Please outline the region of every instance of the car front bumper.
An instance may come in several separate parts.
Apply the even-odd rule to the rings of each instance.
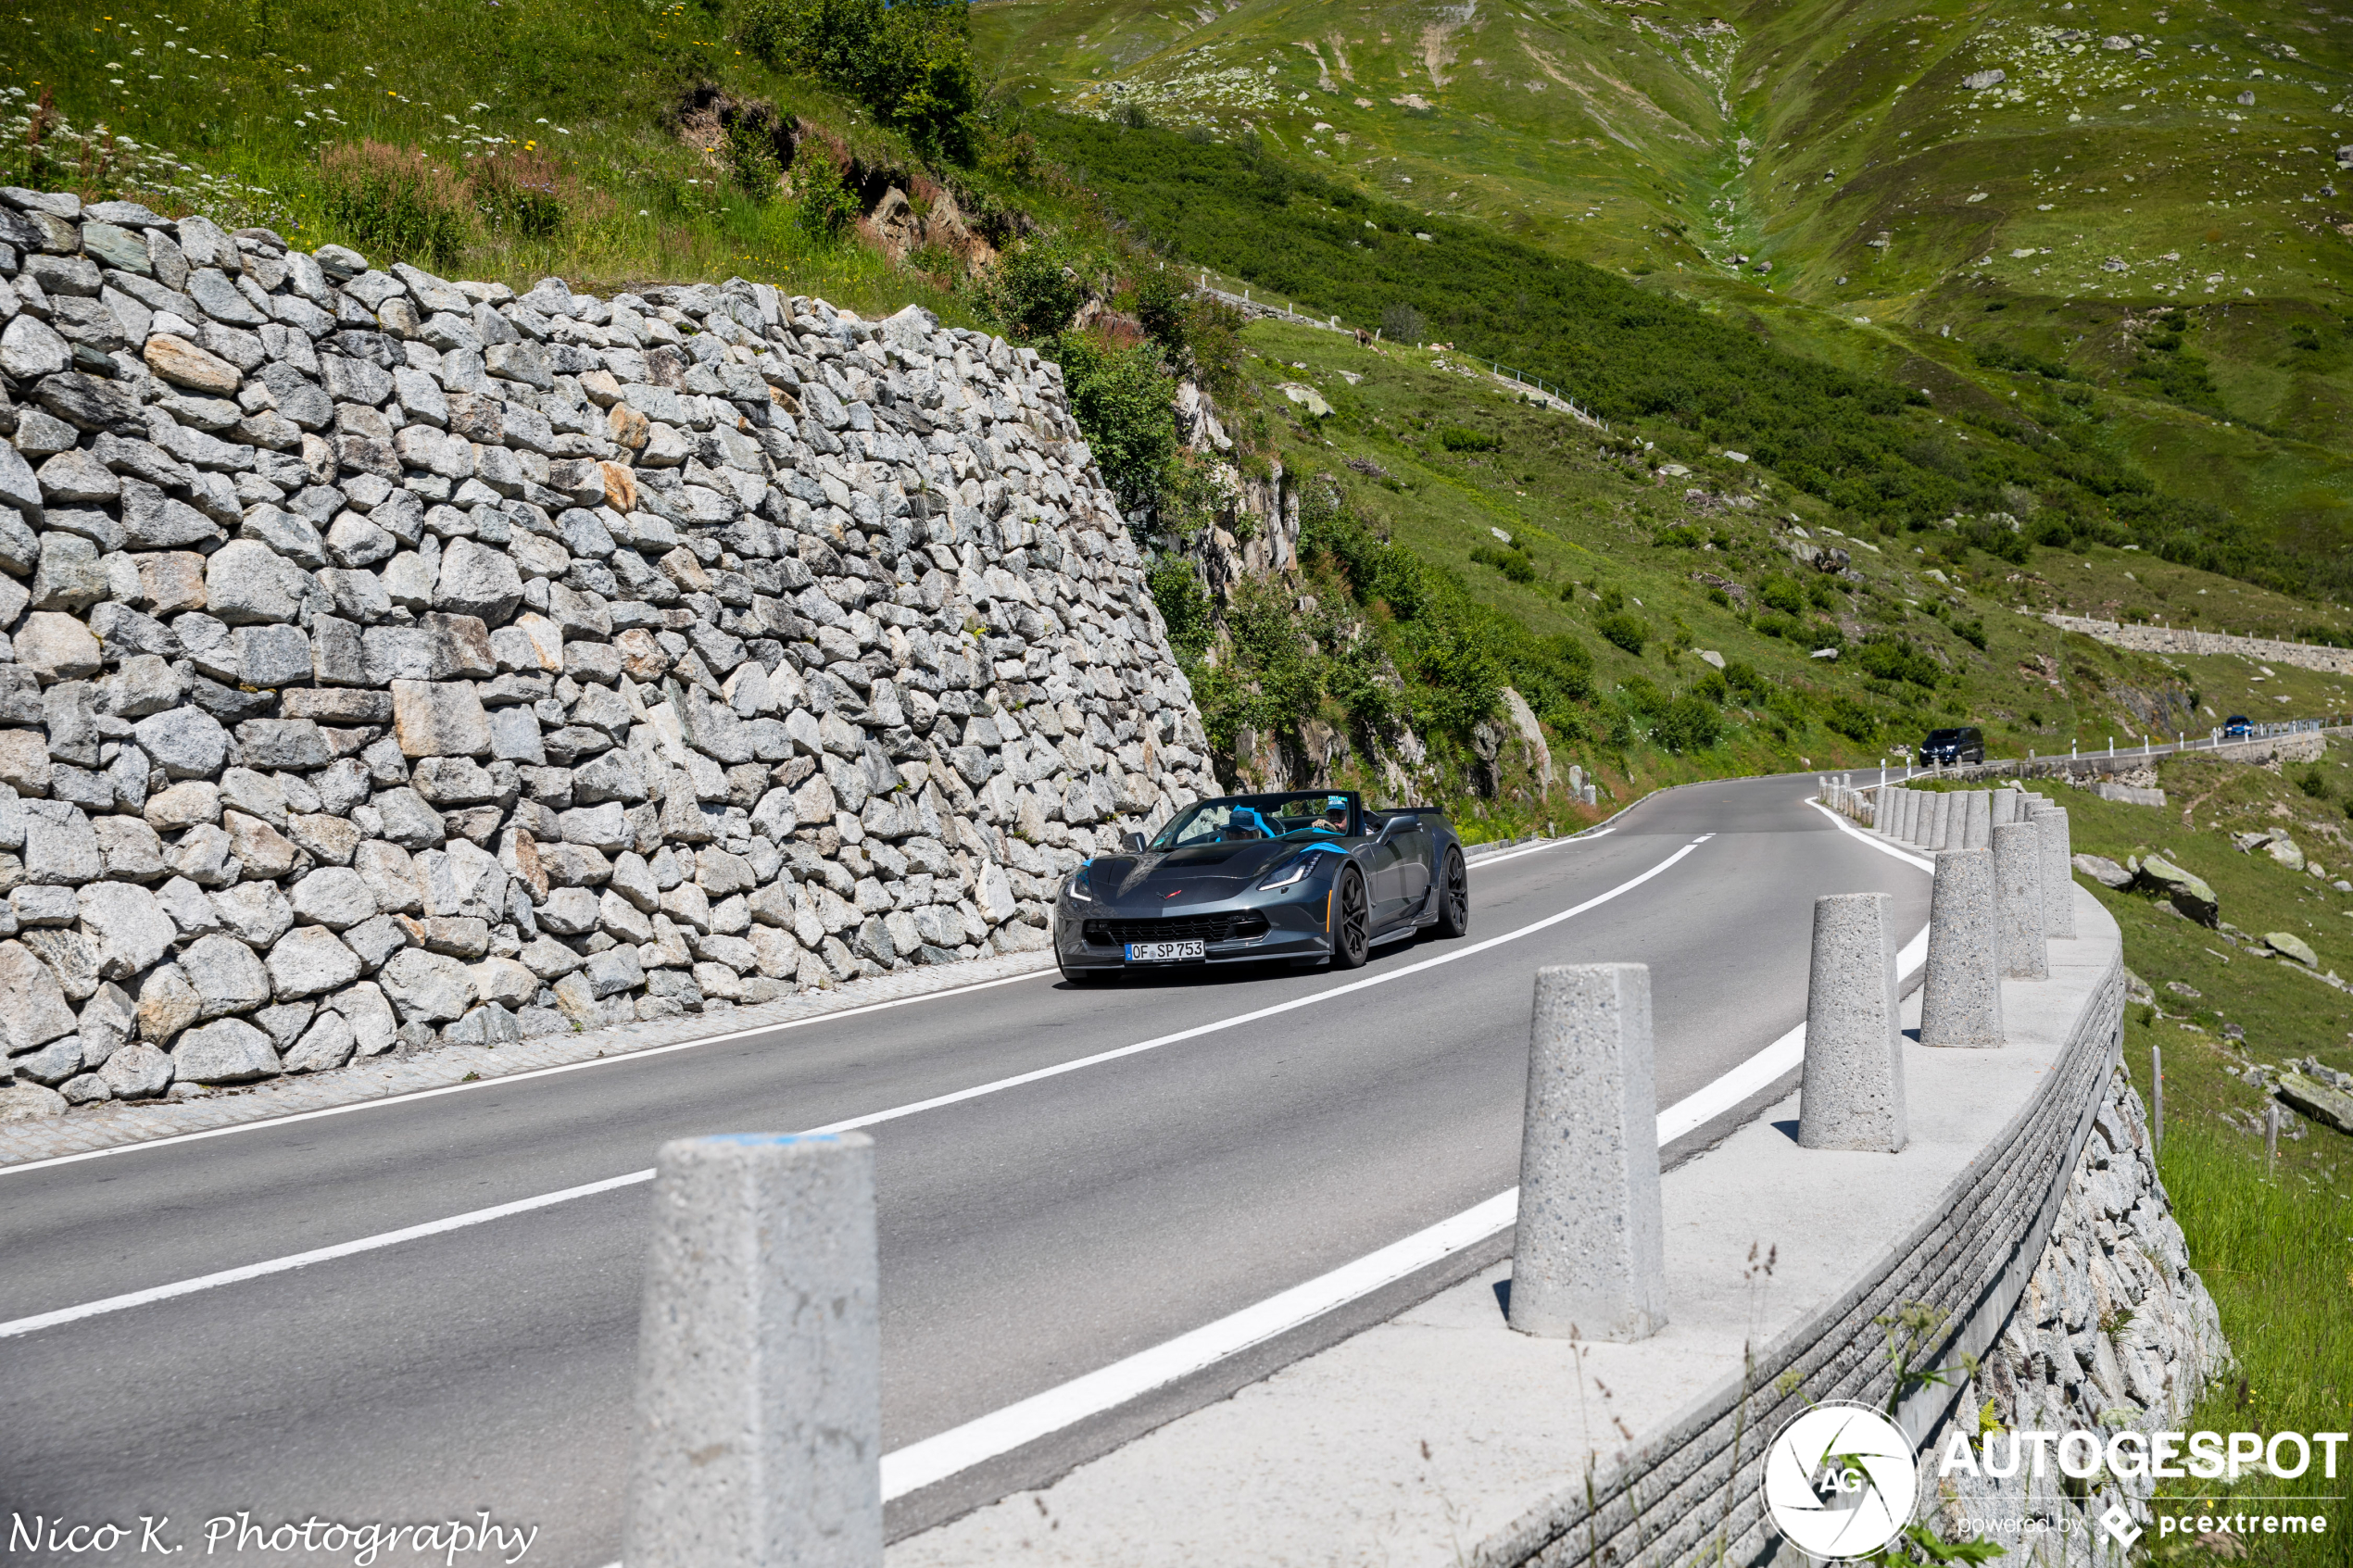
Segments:
[[[1207,964],[1329,959],[1332,947],[1327,923],[1329,889],[1308,893],[1255,891],[1214,904],[1168,909],[1113,909],[1060,899],[1054,911],[1052,935],[1058,960],[1064,970],[1123,970],[1143,972]],[[1202,939],[1205,956],[1201,960],[1129,963],[1124,954],[1128,942]]]

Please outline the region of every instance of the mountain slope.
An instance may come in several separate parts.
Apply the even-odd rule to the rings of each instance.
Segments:
[[[1919,383],[1923,365],[2002,404],[2075,380],[2099,388],[2121,443],[2171,492],[2243,515],[2259,535],[2318,561],[2336,561],[2353,533],[2353,328],[2344,290],[2353,280],[2353,201],[2338,194],[2335,148],[2353,142],[2353,28],[2321,6],[2047,7],[2020,0],[1896,6],[1882,0],[1807,0],[1711,14],[1676,4],[1307,6],[1286,0],[1181,9],[1139,0],[1008,1],[975,9],[978,49],[1028,102],[1170,125],[1221,142],[1256,135],[1276,157],[1434,218],[1444,214],[1742,313],[1790,347]]]

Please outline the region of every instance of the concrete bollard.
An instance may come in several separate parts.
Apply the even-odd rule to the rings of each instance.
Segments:
[[[2006,788],[1993,792],[1991,812],[1991,826],[1995,827],[2008,824],[2016,820],[2016,813],[2021,792],[2014,788]]]
[[[1515,1329],[1535,1336],[1625,1342],[1648,1337],[1666,1324],[1663,1235],[1648,967],[1640,963],[1543,967],[1536,975],[1509,1322]]]
[[[1907,1137],[1894,935],[1890,928],[1892,898],[1882,893],[1818,897],[1815,904],[1798,1141],[1804,1148],[1894,1152],[1905,1147]]]
[[[737,1135],[678,1140],[661,1148],[654,1193],[656,1227],[643,1292],[633,1442],[622,1555],[631,1568],[700,1568],[718,1562],[764,1568],[880,1568],[883,1551],[877,1255],[872,1141],[863,1135]]]
[[[1947,842],[1951,828],[1952,808],[1955,797],[1950,792],[1939,792],[1929,797],[1932,804],[1932,817],[1924,847],[1933,852],[1953,847]]]
[[[1919,1038],[1922,1046],[1980,1048],[1999,1047],[2006,1041],[2000,997],[2001,952],[1997,921],[1994,856],[1990,848],[1944,852],[1936,857]]]
[[[2039,829],[2032,822],[2020,822],[1994,830],[1993,850],[2001,970],[2004,977],[2036,980],[2047,979],[2048,972],[2043,906],[2043,869]]]
[[[2071,850],[2071,833],[2068,810],[2055,807],[2039,813],[2033,822],[2040,834],[2044,873],[2044,919],[2046,937],[2070,940],[2076,935],[2073,916]]]
[[[1899,839],[1907,845],[1917,845],[1919,830],[1919,819],[1922,803],[1926,797],[1917,791],[1906,789],[1902,792],[1903,813],[1898,831]]]
[[[1990,791],[1970,791],[1962,796],[1964,814],[1960,841],[1955,847],[1961,849],[1990,848]]]

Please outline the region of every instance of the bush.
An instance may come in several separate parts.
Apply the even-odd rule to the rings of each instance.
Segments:
[[[438,272],[451,270],[471,236],[472,212],[465,188],[448,165],[433,162],[422,152],[364,141],[329,146],[321,153],[320,177],[324,215],[330,224],[383,264],[403,260]]]
[[[828,242],[839,239],[861,214],[859,199],[845,184],[839,164],[817,137],[804,137],[796,154],[791,174],[799,224],[810,236]]]
[[[1707,749],[1717,744],[1722,734],[1722,719],[1716,708],[1696,695],[1687,695],[1675,698],[1655,727],[1654,737],[1666,751],[1678,755]]]
[[[2296,782],[2304,794],[2313,799],[2328,800],[2334,793],[2334,784],[2317,763],[2296,776]]]
[[[925,157],[970,163],[976,133],[972,116],[981,103],[981,83],[970,59],[968,14],[964,0],[754,0],[744,14],[737,35],[744,47],[774,69],[811,74],[857,97],[882,123],[903,132]]]
[[[1450,453],[1499,451],[1504,444],[1499,435],[1452,425],[1441,427],[1436,433],[1440,445]]]
[[[1191,321],[1190,298],[1181,272],[1157,268],[1141,275],[1135,286],[1135,314],[1148,335],[1160,345],[1172,361],[1184,354],[1188,346],[1188,329]]]
[[[1182,556],[1164,554],[1154,557],[1147,574],[1147,584],[1167,627],[1168,643],[1180,660],[1196,660],[1208,649],[1214,637],[1210,601],[1190,561]]]
[[[1943,668],[1931,658],[1913,648],[1908,643],[1891,637],[1879,637],[1865,643],[1856,650],[1856,660],[1868,673],[1888,682],[1904,681],[1932,690],[1943,678]]]
[[[1851,696],[1842,695],[1831,697],[1824,721],[1831,730],[1857,742],[1868,743],[1877,736],[1881,728],[1878,718],[1868,707]]]
[[[1012,337],[1024,342],[1050,338],[1065,332],[1088,298],[1088,289],[1076,268],[1069,265],[1060,246],[1034,240],[1000,258],[988,282],[985,301],[990,312]]]
[[[469,166],[467,182],[482,218],[493,232],[529,241],[544,241],[557,236],[571,220],[575,185],[551,157],[537,152],[518,150],[477,158]]]
[[[1054,339],[1047,352],[1063,369],[1069,406],[1132,529],[1156,515],[1173,483],[1178,443],[1174,419],[1170,378],[1161,370],[1159,347],[1150,343],[1115,350],[1086,333],[1065,332]]]
[[[1745,705],[1757,706],[1764,704],[1774,689],[1755,668],[1743,660],[1734,659],[1727,662],[1723,671],[1723,676],[1730,692]]]
[[[1654,545],[1663,547],[1698,548],[1705,541],[1703,531],[1694,525],[1684,524],[1665,528],[1654,536]]]
[[[1524,584],[1533,582],[1537,574],[1534,564],[1526,554],[1516,549],[1501,549],[1486,546],[1473,547],[1469,557],[1472,560],[1497,570],[1512,582]]]
[[[1390,305],[1383,310],[1380,324],[1383,336],[1390,341],[1417,345],[1422,341],[1427,327],[1421,312],[1409,304],[1398,302]]]
[[[1644,622],[1634,617],[1621,612],[1604,616],[1595,622],[1595,630],[1609,642],[1636,657],[1641,657],[1651,632]]]
[[[1784,575],[1767,578],[1757,590],[1760,600],[1770,608],[1791,616],[1802,616],[1808,605],[1804,590],[1796,581]]]

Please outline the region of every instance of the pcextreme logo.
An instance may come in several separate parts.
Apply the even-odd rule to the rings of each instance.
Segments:
[[[1850,1559],[1869,1555],[1892,1542],[1912,1520],[1918,1483],[1912,1443],[1879,1411],[1854,1402],[1829,1402],[1813,1407],[1784,1424],[1767,1449],[1764,1487],[1768,1513],[1786,1539],[1816,1559]]]

